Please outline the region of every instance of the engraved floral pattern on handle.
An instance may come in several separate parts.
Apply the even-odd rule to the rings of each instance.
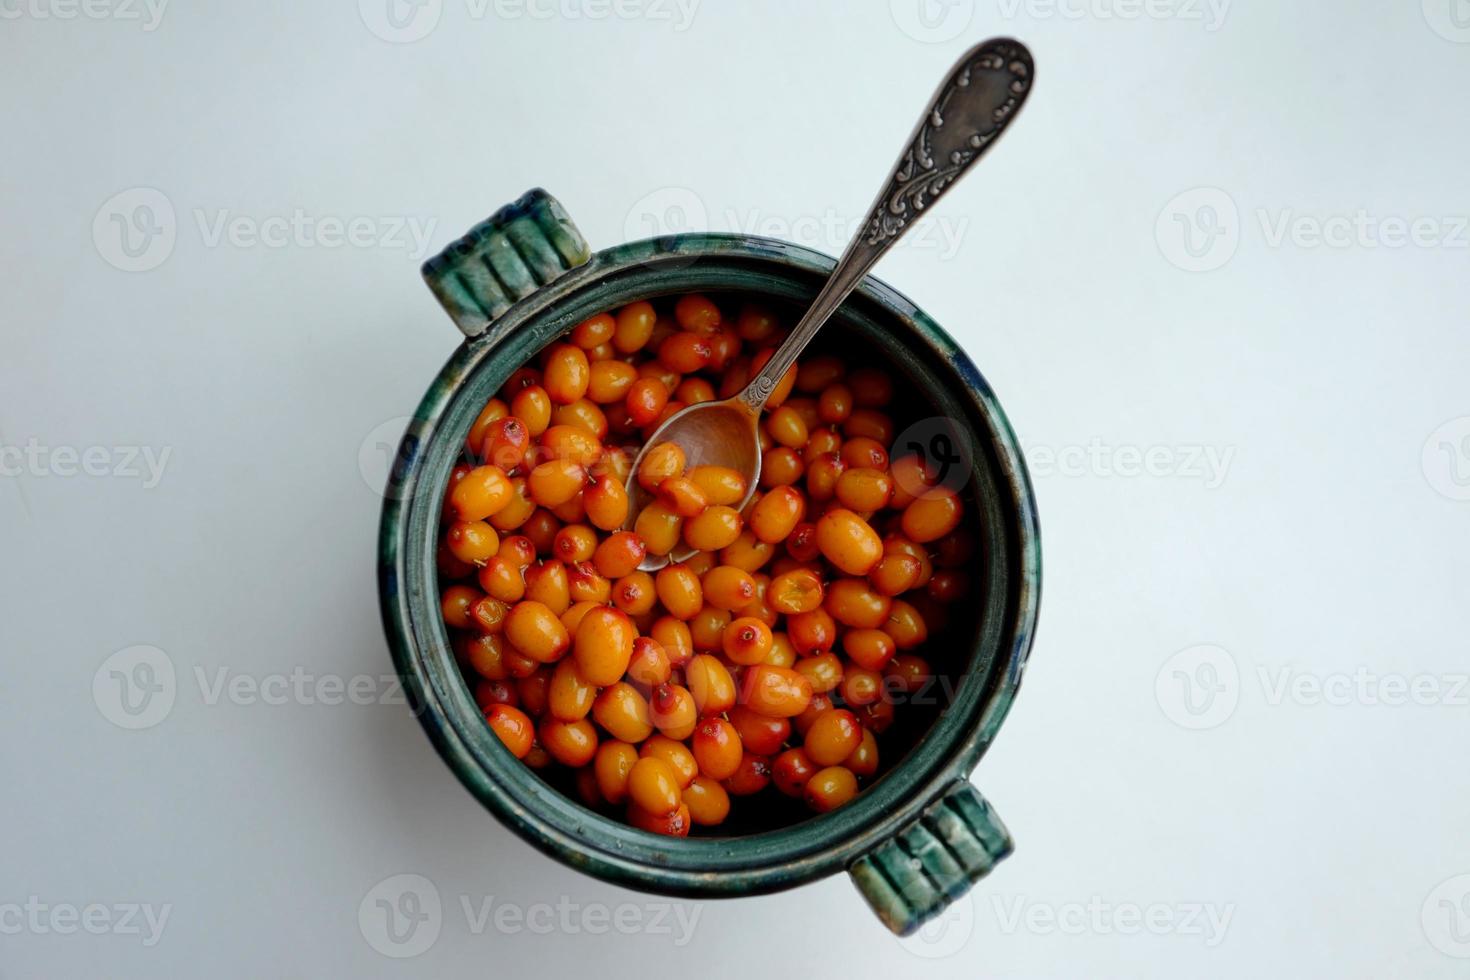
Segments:
[[[977,47],[955,69],[939,89],[894,172],[892,181],[881,193],[862,235],[867,245],[878,245],[897,236],[1000,137],[1028,95],[1034,79],[1034,63],[1026,47],[1008,39],[995,39]]]

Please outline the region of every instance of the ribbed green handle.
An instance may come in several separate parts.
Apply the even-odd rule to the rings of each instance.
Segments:
[[[590,258],[588,244],[557,200],[539,187],[501,209],[423,264],[422,273],[427,285],[466,337],[477,337],[515,302]]]
[[[888,928],[900,936],[910,935],[957,899],[1013,850],[1013,840],[991,806],[968,781],[957,782],[945,795],[934,802],[913,823],[857,861],[849,869],[855,884]]]

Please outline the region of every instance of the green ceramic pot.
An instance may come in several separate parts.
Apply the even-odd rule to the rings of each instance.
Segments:
[[[749,293],[799,307],[811,299],[835,262],[829,257],[788,243],[746,235],[686,234],[616,246],[594,255],[555,200],[538,189],[498,212],[424,266],[427,283],[467,338],[430,385],[403,440],[386,493],[378,546],[381,608],[393,656],[420,719],[440,754],[469,790],[518,835],[564,863],[617,884],[660,893],[708,898],[778,891],[845,869],[888,927],[906,935],[943,910],[1012,850],[1010,834],[968,778],[1008,713],[1031,645],[1039,601],[1040,549],[1034,500],[1018,443],[989,386],[950,337],[905,297],[872,277],[862,283],[823,334],[883,361],[905,390],[969,437],[969,489],[982,542],[970,571],[977,595],[962,604],[966,623],[941,649],[923,651],[948,683],[943,710],[906,753],[851,803],[831,813],[748,835],[670,839],[640,831],[579,804],[511,756],[488,728],[457,665],[438,610],[435,549],[442,495],[472,420],[512,371],[585,318],[631,301],[693,290]]]

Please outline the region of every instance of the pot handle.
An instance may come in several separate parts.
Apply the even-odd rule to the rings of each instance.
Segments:
[[[458,327],[468,338],[479,336],[516,301],[527,296],[564,273],[589,261],[589,245],[556,199],[540,188],[534,188],[512,203],[501,208],[423,264],[421,272],[430,289]]]
[[[1014,850],[1009,832],[984,797],[966,780],[961,780],[927,807],[914,822],[854,862],[848,870],[857,887],[886,926],[900,936],[910,935],[968,891],[971,886]]]

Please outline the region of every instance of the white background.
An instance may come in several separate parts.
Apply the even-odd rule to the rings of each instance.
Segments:
[[[1470,82],[1470,8],[1462,0],[1186,2],[979,0],[799,3],[664,2],[502,4],[427,0],[394,32],[382,0],[168,5],[152,28],[142,5],[0,2],[3,305],[0,610],[7,668],[0,684],[0,976],[645,976],[670,967],[702,976],[1465,976],[1470,946],[1466,653],[1470,475],[1464,93]],[[941,74],[970,42],[1004,32],[1033,46],[1040,81],[1014,133],[879,272],[957,336],[998,392],[1035,464],[1047,564],[1040,634],[1016,710],[975,778],[1015,833],[1019,850],[936,930],[904,945],[886,935],[842,876],[776,896],[679,907],[691,936],[650,897],[604,885],[543,857],[491,819],[451,776],[402,704],[321,703],[310,684],[357,682],[389,695],[372,566],[384,452],[458,337],[417,276],[422,250],[396,225],[417,222],[433,250],[535,184],[559,196],[596,248],[680,227],[761,231],[837,252]],[[407,947],[373,932],[406,883],[442,911]],[[141,720],[119,710],[117,678],[173,667],[174,683]],[[122,922],[126,903],[169,909],[160,936]],[[535,917],[553,905],[551,931],[492,917],[502,904]],[[304,231],[272,246],[250,236],[300,214]],[[592,933],[601,911],[643,924],[630,935]],[[333,223],[363,217],[361,244],[333,246]],[[62,931],[90,903],[96,934]],[[93,447],[89,476],[67,455]],[[154,479],[129,446],[164,464]]]

